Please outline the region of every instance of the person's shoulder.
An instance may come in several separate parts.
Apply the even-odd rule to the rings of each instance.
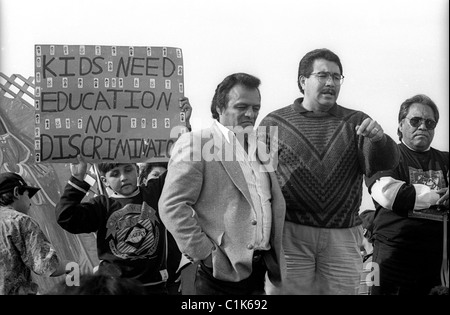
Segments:
[[[346,106],[344,106],[340,104],[336,104],[335,107],[337,111],[345,113],[351,113],[355,114],[356,113],[361,114],[365,114],[364,112],[355,108],[351,108]]]
[[[294,112],[294,110],[292,104],[274,110],[268,113],[261,121],[261,125],[263,125],[272,121],[277,121],[279,118],[288,116],[290,114]]]
[[[21,212],[17,210],[10,206],[2,206],[4,207],[0,207],[0,213],[1,213],[0,217],[2,217],[5,221],[6,219],[18,221],[23,220],[29,220],[33,219],[27,214]]]
[[[431,150],[433,150],[437,153],[444,156],[444,157],[448,158],[449,156],[449,151],[445,151],[441,150],[431,147]]]
[[[448,166],[447,167],[448,169],[449,165],[448,167],[449,159],[450,158],[449,151],[445,151],[441,150],[431,147],[431,150],[435,152],[434,154],[434,158],[441,161]]]
[[[94,211],[102,211],[108,208],[108,205],[110,205],[114,203],[119,202],[118,199],[104,191],[104,192],[90,196],[89,196],[85,199],[84,199],[80,202],[75,199],[72,199],[68,198],[67,204],[77,205],[80,204]],[[65,205],[65,203],[60,203],[61,205]]]
[[[191,146],[194,141],[194,137],[196,139],[201,138],[201,131],[199,130],[195,130],[197,131],[193,131],[181,134],[176,141],[174,145],[177,148],[189,146]],[[176,149],[170,154],[173,155],[177,155],[180,149]]]
[[[12,207],[10,206],[0,206],[0,214],[1,216],[5,216],[9,215],[8,216],[12,214],[18,212],[16,213],[20,213]]]
[[[31,217],[25,214],[18,211],[11,207],[1,207],[0,210],[0,220],[3,226],[4,225],[5,225],[10,229],[14,227],[19,228],[20,226],[24,226],[27,222],[31,222]]]
[[[213,128],[213,126],[205,128],[204,128],[197,130],[191,132],[184,135],[184,141],[187,142],[193,142],[197,144],[200,143],[199,140],[205,142],[212,138],[214,133],[218,131],[218,129]]]
[[[42,232],[42,230],[37,220],[30,216],[30,215],[15,211],[16,212],[12,214],[11,219],[11,224],[16,225],[19,230],[22,231],[29,231]],[[38,233],[34,233],[34,235],[38,235]]]
[[[289,113],[293,111],[293,106],[294,105],[290,104],[274,110],[270,112],[267,116],[272,116],[283,115],[285,113],[289,112]]]
[[[354,119],[360,121],[361,121],[369,117],[371,117],[370,116],[361,110],[353,108],[343,106],[339,104],[336,104],[335,109],[335,114],[342,117],[346,120],[350,120]]]

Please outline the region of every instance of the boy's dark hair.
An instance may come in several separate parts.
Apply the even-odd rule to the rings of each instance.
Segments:
[[[121,165],[133,164],[138,170],[137,164],[135,163],[98,163],[97,166],[100,173],[103,176],[109,171]]]
[[[15,198],[14,199],[14,195],[13,191],[9,191],[11,192],[6,192],[2,194],[0,194],[0,206],[7,206],[13,203]],[[18,187],[18,192],[21,196],[27,189],[22,187]]]
[[[12,172],[4,172],[0,174],[0,206],[6,206],[12,204],[14,201],[14,190],[17,186],[18,192],[21,196],[27,189],[29,192],[29,197],[31,198],[41,189],[33,186],[28,186],[24,179],[19,174]]]
[[[6,192],[0,195],[0,206],[7,206],[13,203],[14,201],[14,196],[13,192]],[[23,194],[23,190],[21,193],[19,188],[19,193],[22,194]]]
[[[217,87],[211,104],[211,108],[212,118],[219,121],[219,113],[217,112],[217,108],[222,109],[226,109],[229,100],[228,95],[230,91],[233,87],[237,85],[241,85],[249,89],[257,89],[259,93],[259,86],[261,83],[260,79],[256,78],[256,77],[246,73],[235,73],[226,77]]]
[[[309,78],[313,71],[313,67],[315,60],[320,59],[324,59],[331,62],[335,62],[338,66],[341,72],[341,75],[343,75],[343,68],[339,57],[335,53],[330,50],[325,48],[316,49],[307,53],[301,60],[299,63],[299,67],[298,71],[297,82],[301,93],[304,94],[304,91],[300,83],[300,76],[304,77]]]

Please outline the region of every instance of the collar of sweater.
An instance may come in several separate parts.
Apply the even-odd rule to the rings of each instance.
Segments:
[[[292,105],[293,109],[299,113],[302,114],[309,113],[313,113],[313,112],[306,109],[304,107],[302,104],[303,102],[303,97],[296,99]],[[336,102],[333,106],[328,109],[328,111],[324,112],[320,112],[322,113],[326,113],[336,117],[340,117],[340,112],[337,104]]]

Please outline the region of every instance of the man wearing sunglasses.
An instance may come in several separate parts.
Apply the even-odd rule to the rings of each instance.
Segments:
[[[448,261],[443,261],[444,230],[443,221],[413,218],[414,211],[439,206],[443,212],[448,211],[449,197],[448,187],[449,183],[449,153],[430,147],[435,134],[435,128],[439,120],[439,111],[434,102],[427,95],[417,95],[404,101],[400,108],[398,119],[398,135],[401,142],[398,146],[401,154],[399,165],[394,169],[377,173],[365,180],[376,207],[373,235],[374,243],[373,261],[379,265],[379,286],[375,285],[371,291],[373,295],[406,295],[429,294],[433,288],[441,285],[441,266],[446,267],[448,280]]]

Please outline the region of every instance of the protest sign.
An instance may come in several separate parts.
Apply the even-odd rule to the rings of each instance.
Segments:
[[[124,162],[167,161],[169,157],[171,148],[179,135],[185,131],[185,113],[180,111],[179,98],[184,96],[182,49],[171,47],[103,46],[87,45],[35,45],[35,162],[63,163],[76,161],[76,156],[81,153],[88,162]]]

